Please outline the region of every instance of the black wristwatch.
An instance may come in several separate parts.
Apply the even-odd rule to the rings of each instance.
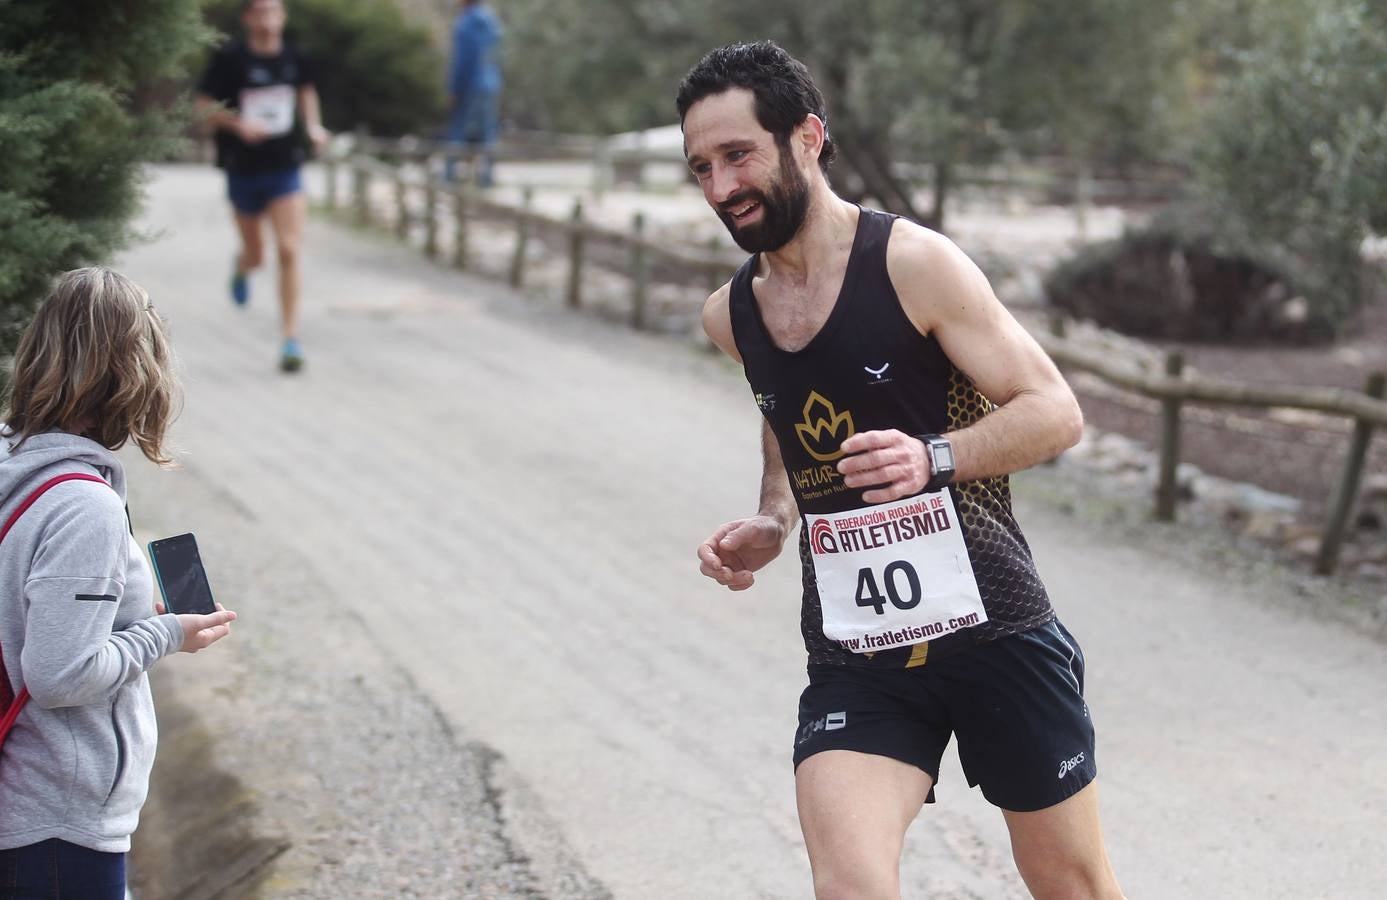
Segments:
[[[931,475],[924,489],[927,492],[935,492],[947,486],[952,480],[956,470],[952,444],[948,439],[936,434],[926,434],[915,436],[924,444],[927,461],[929,460]]]

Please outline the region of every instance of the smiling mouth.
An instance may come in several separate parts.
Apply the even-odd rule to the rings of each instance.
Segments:
[[[758,201],[749,201],[739,206],[728,208],[727,213],[736,221],[742,221],[751,215],[762,206]]]

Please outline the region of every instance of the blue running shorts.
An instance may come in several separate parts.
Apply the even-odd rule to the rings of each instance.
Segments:
[[[299,166],[266,172],[248,173],[227,173],[228,195],[232,204],[239,213],[253,216],[262,214],[272,201],[301,191],[302,185]]]

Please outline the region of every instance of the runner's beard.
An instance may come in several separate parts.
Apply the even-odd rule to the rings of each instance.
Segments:
[[[809,202],[809,186],[804,176],[793,163],[788,148],[780,148],[780,171],[769,187],[769,195],[759,189],[749,188],[738,193],[718,206],[717,213],[739,247],[749,253],[772,252],[786,245],[798,232],[806,218]],[[751,199],[761,205],[761,221],[741,227],[728,211]]]

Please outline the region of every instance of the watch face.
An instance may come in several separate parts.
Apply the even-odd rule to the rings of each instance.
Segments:
[[[934,467],[936,471],[942,470],[951,471],[955,469],[954,457],[951,444],[945,441],[932,444]]]

